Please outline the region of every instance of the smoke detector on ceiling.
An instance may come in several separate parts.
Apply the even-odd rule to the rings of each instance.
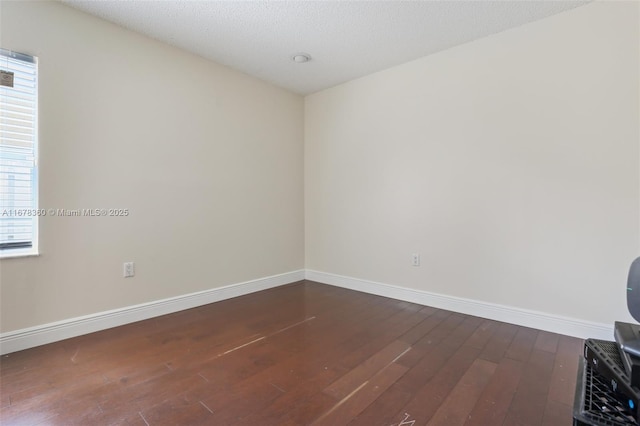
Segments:
[[[292,56],[292,60],[297,63],[303,63],[308,62],[311,60],[311,56],[309,54],[305,53],[298,53]]]

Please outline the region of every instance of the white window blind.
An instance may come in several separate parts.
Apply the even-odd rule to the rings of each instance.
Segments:
[[[0,114],[0,255],[14,250],[37,249],[38,205],[37,180],[37,61],[35,57],[0,49]]]

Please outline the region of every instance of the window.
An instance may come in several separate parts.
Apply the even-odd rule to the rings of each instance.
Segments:
[[[37,254],[37,237],[39,212],[38,207],[37,176],[37,61],[35,57],[0,49],[0,257]]]

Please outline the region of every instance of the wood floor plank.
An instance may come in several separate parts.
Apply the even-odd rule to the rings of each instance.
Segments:
[[[571,407],[573,403],[573,397],[571,393],[575,389],[578,365],[578,358],[574,354],[581,349],[583,342],[578,339],[562,336],[559,339],[550,382],[549,386],[548,397],[551,400]]]
[[[488,384],[496,369],[497,365],[488,361],[480,359],[476,359],[453,389],[449,395],[439,407],[435,414],[427,424],[430,426],[463,426],[480,395]]]
[[[335,404],[335,399],[323,393],[319,393],[307,385],[297,388],[295,392],[288,392],[277,398],[270,404],[269,409],[262,412],[254,413],[250,417],[239,419],[237,426],[269,425],[288,426],[296,426],[310,423],[310,419],[316,419],[324,412]]]
[[[49,406],[46,403],[40,406],[35,406],[31,409],[24,408],[19,406],[10,406],[0,410],[0,424],[7,425],[34,425],[41,424],[56,417],[58,414],[51,410]],[[51,421],[50,421],[50,424],[57,424]]]
[[[368,321],[373,317],[372,312],[376,312],[376,309],[371,309],[371,305],[361,306],[361,313],[356,309],[351,309],[341,315],[325,315],[311,322],[305,323],[304,326],[292,328],[272,339],[265,340],[261,343],[277,343],[290,350],[292,346],[302,345],[302,349],[294,350],[296,357],[293,361],[290,357],[277,359],[281,363],[288,363],[269,366],[265,369],[252,368],[256,374],[254,382],[262,382],[263,372],[269,375],[269,380],[281,388],[287,389],[290,385],[282,378],[297,377],[288,371],[301,371],[294,367],[298,360],[304,360],[306,356],[312,356],[325,345],[339,345],[341,341],[348,339],[357,328],[360,323]],[[231,363],[236,362],[238,353],[226,359]],[[220,363],[221,359],[213,359],[206,363]],[[323,336],[325,340],[314,338],[314,335]],[[338,324],[349,324],[349,326],[337,327]],[[227,368],[234,369],[233,365],[223,365]],[[239,379],[248,376],[245,371]],[[199,372],[204,375],[206,371]],[[303,361],[306,366],[308,361]],[[253,353],[249,352],[251,358]],[[253,360],[247,358],[248,362]],[[200,369],[207,367],[203,365]]]
[[[536,426],[541,424],[546,405],[550,381],[555,358],[554,354],[548,352],[535,349],[533,350],[529,359],[525,365],[523,374],[503,424],[504,426],[519,425],[527,425]]]
[[[451,315],[450,312],[442,310],[433,310],[426,318],[403,334],[400,339],[412,345],[421,339],[445,319]]]
[[[346,354],[353,349],[353,333],[357,331],[361,324],[369,323],[370,318],[384,318],[389,314],[383,309],[377,310],[366,309],[366,316],[360,316],[352,326],[345,326],[344,319],[336,318],[331,315],[331,320],[343,326],[337,327],[331,322],[326,324],[326,328],[313,328],[322,322],[310,324],[308,328],[312,328],[324,338],[308,338],[304,350],[298,353],[296,357],[284,363],[273,366],[239,384],[243,386],[261,386],[267,383],[286,392],[283,396],[277,398],[270,403],[269,413],[251,413],[246,417],[239,417],[234,420],[238,424],[254,421],[258,424],[285,424],[286,420],[304,414],[311,415],[324,408],[322,395],[316,395],[319,391],[347,371],[336,366],[339,360]],[[326,347],[332,347],[333,351],[325,351]],[[331,397],[329,402],[334,401]],[[296,409],[292,410],[295,405]]]
[[[414,392],[414,396],[412,400],[398,411],[394,417],[392,423],[401,423],[405,414],[409,414],[413,419],[416,419],[416,423],[424,425],[429,421],[448,395],[478,356],[481,351],[476,348],[465,346],[457,350],[435,374],[424,385]]]
[[[384,323],[375,328],[368,328],[366,333],[364,334],[365,340],[360,347],[341,359],[341,365],[350,369],[360,364],[370,356],[396,340],[398,336],[411,328],[418,323],[423,318],[423,314],[419,312],[415,313],[410,310],[403,310],[387,318]]]
[[[67,356],[68,352],[62,344],[51,344],[37,347],[4,355],[0,357],[0,376],[4,382],[4,387],[17,385],[20,381],[19,377],[27,375],[31,375],[33,371],[47,369],[53,367],[65,367],[69,365],[69,357],[72,355]],[[38,362],[43,359],[51,359],[50,363],[46,367]]]
[[[103,410],[116,412],[120,410],[124,407],[134,408],[140,411],[169,399],[176,395],[175,388],[184,389],[198,385],[203,379],[191,373],[187,373],[180,371],[172,371],[168,373],[134,385],[128,385],[124,384],[105,395],[99,396],[97,400]]]
[[[125,421],[127,411],[131,406],[130,401],[126,401],[116,410],[105,411],[98,402],[103,394],[115,395],[123,388],[118,383],[108,382],[101,384],[101,379],[94,381],[82,381],[77,377],[75,386],[67,386],[59,390],[41,394],[14,406],[18,410],[14,413],[5,411],[0,415],[3,424],[22,424],[22,420],[27,420],[24,424],[41,424],[32,418],[41,412],[42,407],[46,407],[47,415],[46,424],[78,425],[95,424],[124,424],[131,423],[131,421]],[[29,413],[25,419],[25,413]],[[17,413],[16,417],[11,416]]]
[[[231,384],[249,377],[275,364],[292,356],[292,353],[285,348],[273,341],[270,341],[265,339],[243,347],[230,353],[223,355],[218,354],[211,358],[208,362],[204,362],[198,369],[198,374],[208,381],[214,381]]]
[[[277,366],[264,372],[275,386],[288,392],[271,403],[270,408],[271,416],[258,414],[252,415],[245,419],[237,419],[238,424],[254,421],[258,424],[269,424],[268,422],[280,424],[287,424],[295,419],[292,424],[300,424],[300,416],[315,414],[327,406],[333,399],[327,400],[321,395],[317,395],[317,389],[310,386],[315,384],[328,383],[327,378],[333,380],[348,371],[338,368],[335,364],[344,357],[347,352],[358,348],[351,346],[359,339],[354,339],[346,332],[350,328],[342,327],[332,327],[331,332],[340,332],[342,343],[336,342],[332,344],[331,340],[321,339],[316,339],[309,343],[304,352],[299,354],[300,358],[280,368]],[[291,398],[293,390],[298,396],[296,404]],[[373,316],[382,319],[386,317],[380,314],[385,311],[381,311]],[[323,351],[329,345],[335,349],[330,352]],[[317,351],[322,351],[322,356],[318,356]],[[312,362],[307,361],[308,356],[312,358]],[[255,380],[260,380],[259,376]]]
[[[557,348],[558,343],[560,336],[558,334],[545,331],[540,331],[536,340],[534,347],[537,349],[555,353]]]
[[[522,361],[526,361],[529,357],[538,335],[538,330],[525,327],[520,327],[516,333],[504,356],[511,359]]]
[[[267,383],[262,383],[255,386],[243,386],[237,387],[230,391],[224,392],[217,392],[213,397],[200,401],[215,412],[215,424],[230,425],[236,425],[244,418],[256,413],[264,411],[277,398],[282,394],[281,390],[274,387]]]
[[[21,413],[28,412],[36,413],[42,411],[42,407],[46,407],[50,417],[54,417],[67,411],[69,403],[78,401],[82,402],[86,398],[87,389],[101,388],[105,383],[103,377],[95,375],[79,375],[75,377],[75,382],[57,387],[47,388],[38,393],[31,390],[26,394],[22,391],[15,394],[10,394],[11,400],[11,405],[0,412],[0,417],[10,423],[17,422],[20,417]],[[60,396],[60,392],[64,392],[65,398],[61,400]],[[96,405],[95,401],[88,403],[91,405]]]
[[[441,335],[440,330],[434,329],[433,333],[429,333],[422,341],[417,343],[409,352],[397,362],[410,368],[410,371],[400,380],[398,384],[407,390],[413,393],[417,392],[419,388],[432,379],[449,360],[453,356],[459,351],[463,344],[475,330],[469,326],[465,326],[465,321],[469,324],[477,324],[477,319],[469,318],[459,323],[456,328],[452,330],[446,327],[449,324],[443,324],[443,330],[448,330],[447,335]],[[468,347],[471,353],[477,353],[481,348]],[[428,346],[421,346],[420,343],[428,343]],[[451,319],[455,319],[454,315]]]
[[[8,393],[6,394],[0,394],[0,409],[8,407],[11,405],[11,398],[9,394]]]
[[[338,400],[342,399],[359,387],[363,383],[368,380],[378,372],[403,355],[411,349],[410,345],[399,340],[396,340],[363,362],[326,388],[325,387],[324,392]]]
[[[363,383],[342,399],[327,412],[322,415],[311,424],[315,426],[333,426],[346,425],[384,392],[389,387],[401,377],[408,369],[396,363],[392,363],[379,372],[369,380]]]
[[[475,426],[498,425],[502,424],[511,404],[515,392],[520,382],[525,363],[521,361],[517,361],[507,358],[503,358],[492,377],[490,381],[479,397],[477,402],[470,413],[464,426]]]
[[[450,338],[454,331],[464,320],[464,316],[449,313],[445,311],[434,316],[434,321],[438,321],[433,328],[430,330],[425,335],[412,345],[412,350],[399,361],[403,366],[412,367],[420,361],[423,357],[434,348],[437,348],[443,340]]]
[[[303,424],[305,418],[312,418],[335,403],[335,399],[323,394],[318,394],[318,386],[325,382],[325,386],[348,371],[342,367],[339,361],[350,351],[359,349],[352,346],[353,339],[348,339],[332,347],[334,349],[328,352],[323,350],[330,342],[320,339],[313,342],[321,345],[315,350],[322,351],[322,356],[317,353],[313,356],[311,363],[304,355],[299,360],[298,367],[288,363],[287,370],[278,372],[277,368],[270,372],[270,379],[281,388],[286,390],[285,394],[275,400],[270,407],[271,415],[255,415],[246,420],[248,424]],[[292,374],[287,374],[289,366]],[[238,424],[246,424],[244,419]],[[309,352],[305,351],[307,355],[313,355]],[[312,349],[311,345],[308,349]]]
[[[489,320],[483,320],[481,324],[465,343],[465,345],[480,348],[484,348],[489,340],[493,335],[498,327],[499,323],[495,321]]]
[[[61,421],[70,426],[75,425],[82,426],[80,425],[119,424],[123,422],[123,416],[119,413],[105,413],[97,403],[91,399],[85,397],[71,400],[67,400],[57,408],[55,416],[47,420],[44,424],[57,424]]]
[[[149,426],[140,413],[134,413],[124,417],[113,422],[105,423],[104,424],[112,425],[137,426]],[[99,424],[101,423],[96,423]]]
[[[573,409],[572,405],[566,405],[552,400],[548,400],[543,417],[542,424],[544,426],[548,426],[569,425],[573,423],[573,419],[572,415]]]
[[[499,363],[513,339],[518,330],[518,327],[514,325],[505,323],[501,323],[489,341],[480,355],[480,358],[496,363]]]
[[[385,392],[349,423],[349,426],[369,426],[377,424],[384,425],[391,425],[393,416],[397,413],[398,407],[404,407],[413,397],[412,393],[404,389],[396,382]]]

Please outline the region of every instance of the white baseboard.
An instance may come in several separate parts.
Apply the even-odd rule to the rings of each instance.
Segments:
[[[304,269],[291,272],[184,295],[89,315],[0,334],[0,351],[1,355],[81,335],[184,310],[251,293],[303,280],[305,275]]]
[[[613,325],[592,322],[508,306],[445,295],[317,271],[309,270],[299,270],[286,273],[175,297],[70,319],[0,334],[0,356],[9,353],[134,322],[172,313],[287,284],[306,279],[317,282],[447,310],[576,337],[584,339],[591,338],[606,340],[613,340]]]
[[[607,340],[613,340],[613,325],[592,322],[535,311],[434,293],[397,286],[317,271],[306,270],[305,278],[309,280],[391,298],[461,313],[551,332],[576,337],[583,339],[592,338]]]

